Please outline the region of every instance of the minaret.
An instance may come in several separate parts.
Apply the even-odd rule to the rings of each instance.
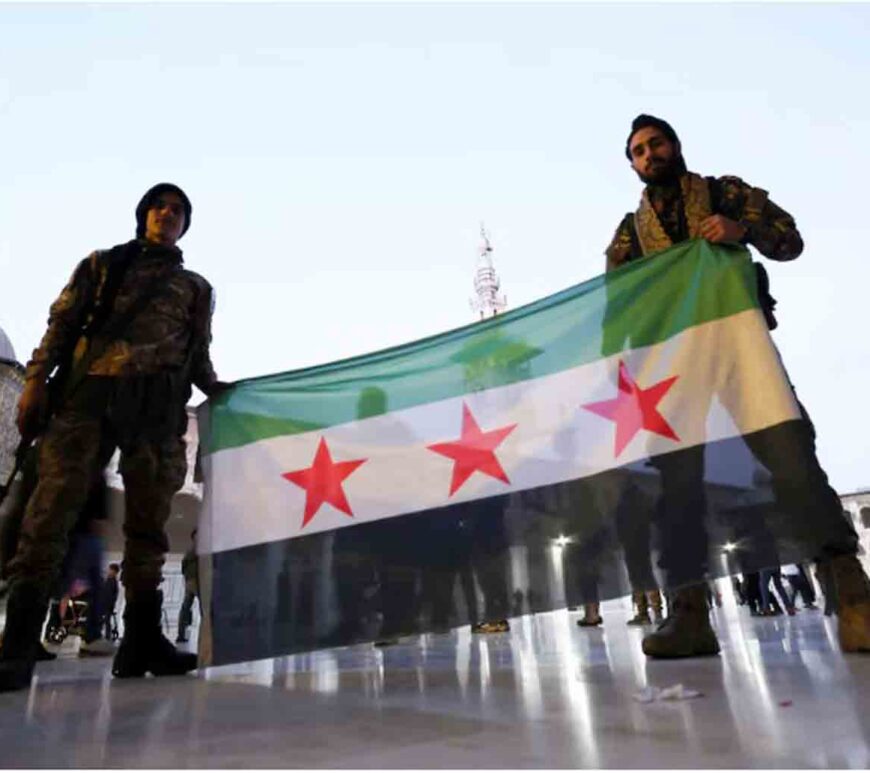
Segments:
[[[493,266],[491,255],[493,250],[482,222],[480,228],[481,240],[474,280],[474,286],[476,297],[470,300],[471,308],[479,314],[481,320],[495,315],[506,308],[507,304],[506,297],[499,294],[500,282]]]

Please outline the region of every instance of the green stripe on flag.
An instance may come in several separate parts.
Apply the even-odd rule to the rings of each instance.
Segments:
[[[545,376],[627,350],[659,343],[693,326],[724,318],[757,306],[756,282],[748,251],[697,240],[679,245],[648,259],[638,261],[502,315],[412,343],[324,365],[245,380],[210,404],[208,452],[235,447],[272,437],[310,431],[473,392]]]

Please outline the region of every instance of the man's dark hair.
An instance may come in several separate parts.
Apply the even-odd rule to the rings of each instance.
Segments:
[[[192,214],[192,206],[190,200],[181,188],[172,183],[164,182],[155,185],[145,193],[136,208],[135,213],[137,226],[136,237],[141,239],[145,234],[147,213],[159,196],[170,191],[177,194],[182,201],[185,215],[185,223],[180,235],[183,236],[189,228]]]
[[[677,134],[668,122],[654,116],[646,114],[640,114],[633,120],[630,132],[626,141],[625,153],[627,158],[631,161],[631,154],[630,149],[631,139],[635,133],[641,129],[651,127],[659,129],[672,143],[679,144],[679,140]]]
[[[114,563],[110,563],[108,568],[113,570],[117,572],[120,572],[120,567],[118,563],[112,562]]]

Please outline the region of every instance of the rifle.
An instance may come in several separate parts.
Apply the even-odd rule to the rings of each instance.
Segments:
[[[60,355],[58,365],[49,376],[46,384],[47,396],[47,408],[29,431],[22,435],[15,453],[13,469],[0,490],[0,505],[2,505],[16,476],[22,468],[26,457],[32,445],[44,431],[53,415],[65,401],[69,399],[85,377],[91,365],[102,352],[96,347],[89,347],[79,362],[73,365],[74,350],[81,338],[91,339],[106,322],[110,314],[122,280],[138,248],[138,243],[134,241],[114,247],[107,251],[107,276],[100,295],[90,298],[82,310],[82,328],[70,338]],[[147,290],[111,327],[103,331],[111,336],[119,332],[142,310],[162,281],[161,277],[148,286]]]

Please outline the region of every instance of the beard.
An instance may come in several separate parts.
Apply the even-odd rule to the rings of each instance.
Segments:
[[[681,153],[676,153],[671,159],[664,163],[656,166],[650,173],[646,174],[637,171],[638,176],[643,183],[647,185],[655,185],[664,186],[673,185],[677,183],[682,175],[687,172],[687,167]]]

